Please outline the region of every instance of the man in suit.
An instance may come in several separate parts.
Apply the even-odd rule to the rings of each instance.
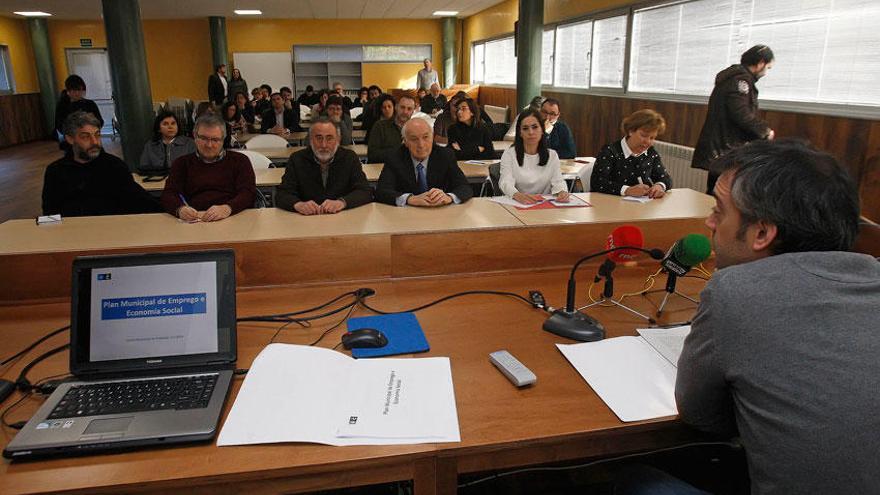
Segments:
[[[545,130],[548,140],[548,148],[556,150],[560,159],[572,159],[576,157],[576,149],[573,134],[567,124],[560,119],[561,115],[559,101],[554,98],[548,98],[542,103],[540,112],[545,121]]]
[[[282,136],[288,135],[292,132],[303,131],[299,124],[299,111],[291,109],[285,108],[285,101],[282,95],[276,92],[271,95],[271,108],[263,112],[261,119],[261,133],[270,133]]]
[[[318,117],[309,129],[309,147],[295,153],[290,157],[281,183],[277,189],[276,205],[280,208],[306,215],[331,214],[372,202],[372,191],[357,155],[353,151],[339,146],[340,138],[340,130],[338,125],[326,117]]]
[[[381,202],[397,206],[414,206],[433,207],[442,206],[452,203],[458,204],[466,201],[473,196],[473,191],[464,174],[459,167],[451,150],[433,145],[433,129],[423,118],[414,118],[406,122],[402,127],[403,146],[389,154],[379,178],[376,193],[376,199]]]
[[[215,73],[209,76],[208,85],[208,90],[209,100],[217,105],[221,105],[226,100],[228,91],[228,83],[226,77],[226,66],[222,64],[215,67]]]

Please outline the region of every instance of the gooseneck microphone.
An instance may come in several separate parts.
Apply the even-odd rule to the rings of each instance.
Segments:
[[[671,295],[675,294],[697,305],[698,301],[676,290],[677,279],[687,274],[693,267],[708,259],[711,254],[711,243],[705,235],[699,234],[689,234],[676,242],[662,259],[661,264],[663,272],[667,273],[666,287],[662,290],[666,293],[657,311],[657,316],[661,315]],[[646,292],[648,293],[659,292],[659,290]]]
[[[615,229],[609,237],[608,244],[613,245],[608,249],[582,257],[572,267],[568,281],[566,303],[565,308],[555,310],[543,325],[543,329],[557,335],[577,341],[588,342],[602,340],[605,335],[605,330],[603,325],[593,318],[576,310],[575,306],[576,290],[576,282],[575,275],[580,265],[584,262],[600,256],[621,252],[626,254],[628,258],[618,258],[632,260],[636,252],[643,252],[658,260],[662,260],[664,256],[663,251],[658,249],[645,250],[639,245],[632,245],[620,244],[624,240],[634,240],[636,236],[641,237],[641,231],[637,227],[624,225]]]

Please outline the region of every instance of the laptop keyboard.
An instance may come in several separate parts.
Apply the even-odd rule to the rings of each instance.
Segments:
[[[139,380],[80,385],[70,388],[47,419],[57,419],[75,417],[174,409],[178,410],[203,408],[207,407],[219,374],[202,375]]]

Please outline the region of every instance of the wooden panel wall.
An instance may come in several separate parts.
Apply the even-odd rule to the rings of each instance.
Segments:
[[[795,137],[807,139],[817,147],[835,155],[848,169],[858,183],[862,202],[863,215],[873,220],[880,220],[880,121],[778,111],[761,111],[762,116],[776,132],[778,137]],[[706,115],[707,106],[703,104],[684,103],[565,93],[545,92],[545,96],[560,100],[562,117],[574,133],[579,155],[595,156],[604,144],[621,139],[620,122],[624,117],[639,109],[650,108],[660,112],[667,119],[667,131],[659,138],[665,141],[691,146],[695,146]],[[516,90],[508,88],[481,87],[480,92],[480,104],[516,107]],[[516,115],[512,110],[511,119]]]
[[[4,95],[0,96],[0,134],[0,148],[47,138],[43,122],[42,106],[39,93],[28,93],[26,94]]]

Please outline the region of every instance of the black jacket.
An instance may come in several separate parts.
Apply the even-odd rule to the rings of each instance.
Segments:
[[[755,86],[756,78],[744,65],[736,64],[718,73],[715,82],[715,86],[709,99],[707,116],[695,148],[692,167],[708,170],[713,161],[728,151],[752,140],[766,138],[770,131],[769,125],[758,117],[758,91]]]
[[[278,207],[292,212],[294,204],[300,201],[313,201],[320,205],[327,199],[344,199],[347,210],[373,201],[372,189],[364,173],[363,168],[356,154],[348,149],[339,147],[329,167],[327,186],[323,184],[320,167],[311,148],[304,149],[293,154],[289,159],[281,183],[277,188],[275,202]]]
[[[397,150],[389,154],[377,183],[376,200],[380,202],[396,206],[396,199],[404,193],[416,194],[418,190],[417,180],[410,152],[406,147],[401,145]],[[454,193],[462,203],[468,200],[473,196],[473,191],[450,149],[434,145],[428,159],[426,175],[428,188],[438,188],[447,193]]]
[[[492,140],[492,130],[480,121],[477,126],[472,126],[458,122],[448,128],[447,134],[448,138],[448,147],[453,150],[458,160],[485,159],[491,159],[494,154],[494,148]],[[457,143],[461,150],[455,150],[452,146],[453,143]],[[481,145],[485,149],[482,151],[478,150]]]
[[[218,105],[222,104],[227,99],[226,90],[223,85],[218,74],[216,73],[210,75],[208,81],[208,92],[209,100]]]
[[[672,180],[662,163],[661,157],[652,146],[646,152],[639,156],[632,156],[625,158],[622,146],[619,140],[603,147],[598,155],[591,174],[590,191],[616,195],[620,195],[623,186],[633,186],[639,184],[639,178],[643,184],[665,183],[667,191],[673,187]]]
[[[287,109],[285,108],[283,115],[283,127],[292,132],[298,132],[303,130],[299,124],[299,119],[300,115],[298,110]],[[276,125],[276,116],[274,108],[270,108],[262,113],[261,122],[261,133],[265,134]]]
[[[100,123],[101,128],[104,124],[98,105],[93,101],[88,99],[81,99],[73,103],[68,96],[63,95],[59,100],[56,106],[55,117],[55,128],[63,137],[63,126],[64,122],[69,115],[77,111],[84,111],[92,114],[97,118]],[[61,148],[66,150],[66,147]]]

